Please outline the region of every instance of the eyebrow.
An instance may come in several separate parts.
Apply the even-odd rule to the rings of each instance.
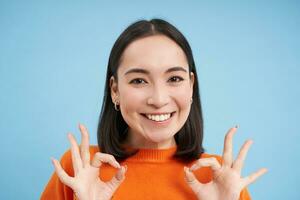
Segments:
[[[140,68],[133,68],[131,69],[124,73],[126,74],[123,75],[126,75],[132,73],[138,73],[149,74],[151,73],[147,70]],[[176,71],[182,71],[187,73],[187,70],[186,69],[182,67],[176,66],[177,67],[172,67],[165,71],[165,73],[168,73]]]

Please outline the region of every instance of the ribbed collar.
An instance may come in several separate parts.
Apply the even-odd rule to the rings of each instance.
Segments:
[[[127,161],[144,162],[164,162],[168,161],[173,160],[172,156],[174,155],[177,149],[177,146],[175,146],[165,149],[139,149],[137,153],[134,155],[126,159]]]

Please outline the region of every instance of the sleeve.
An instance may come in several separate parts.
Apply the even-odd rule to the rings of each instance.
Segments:
[[[248,188],[246,188],[242,190],[240,196],[240,200],[251,200],[250,194],[249,193],[247,189]]]
[[[51,178],[45,188],[41,196],[40,200],[73,200],[73,190],[61,182],[55,172],[54,172]],[[74,176],[73,167],[72,165],[71,154],[70,150],[65,153],[61,159],[61,164],[63,168],[69,176]]]

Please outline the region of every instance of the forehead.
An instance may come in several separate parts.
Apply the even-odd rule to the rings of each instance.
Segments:
[[[166,68],[177,66],[181,66],[188,69],[188,65],[187,60],[185,54],[179,45],[171,39],[166,36],[162,35],[155,35],[136,40],[127,46],[123,53],[121,62],[119,68],[119,72],[123,72],[133,67],[137,67],[146,69],[150,71],[160,71]]]

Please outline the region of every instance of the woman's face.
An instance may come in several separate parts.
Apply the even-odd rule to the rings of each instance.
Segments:
[[[120,65],[118,69],[118,83],[112,76],[111,81],[111,94],[113,101],[119,99],[121,113],[124,119],[129,126],[129,135],[128,142],[133,145],[146,148],[148,147],[155,148],[159,148],[164,146],[164,144],[174,144],[174,136],[182,127],[186,121],[190,111],[191,104],[191,100],[193,92],[194,75],[190,72],[191,78],[189,75],[188,63],[184,52],[174,41],[163,35],[157,35],[139,39],[133,42],[128,46],[123,53]]]

